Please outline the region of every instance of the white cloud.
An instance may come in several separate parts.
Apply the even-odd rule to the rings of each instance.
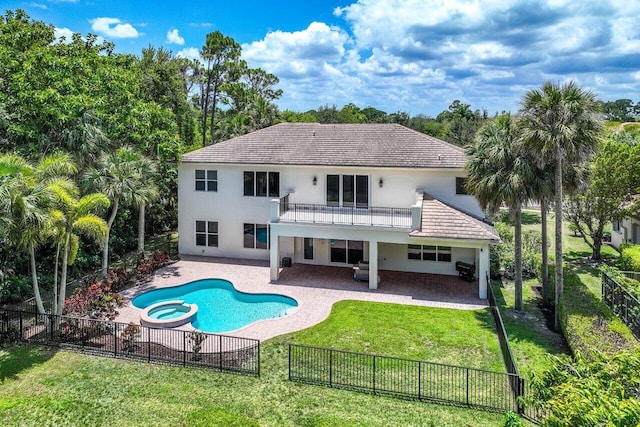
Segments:
[[[31,2],[27,4],[27,6],[44,10],[48,10],[48,6],[44,4],[35,2]]]
[[[167,32],[166,40],[166,43],[168,43],[180,45],[184,45],[185,41],[184,38],[179,35],[179,30],[177,29],[173,29]]]
[[[60,28],[56,27],[54,30],[54,35],[57,41],[61,37],[65,37],[65,43],[71,43],[74,32],[68,28]]]
[[[179,57],[186,58],[194,60],[200,60],[200,52],[197,48],[193,47],[186,47],[188,48],[184,48],[178,52],[177,52],[176,56]]]
[[[99,17],[90,21],[92,24],[92,30],[99,34],[112,38],[137,38],[140,34],[133,26],[127,23],[123,23],[119,18]]]

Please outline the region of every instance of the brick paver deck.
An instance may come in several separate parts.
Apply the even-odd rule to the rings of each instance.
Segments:
[[[269,262],[207,257],[183,256],[181,261],[157,271],[153,281],[122,292],[127,304],[120,311],[117,321],[139,323],[140,310],[131,305],[130,300],[139,293],[152,289],[177,285],[204,278],[219,278],[229,280],[240,291],[254,293],[276,293],[289,296],[297,300],[299,307],[295,312],[283,318],[260,321],[239,330],[225,334],[230,335],[265,340],[275,336],[307,328],[320,322],[328,317],[335,302],[343,300],[358,300],[461,309],[476,309],[486,307],[488,302],[478,298],[478,283],[469,283],[454,276],[399,272],[382,270],[379,273],[381,281],[378,290],[368,290],[368,283],[354,281],[352,268],[295,264],[290,268],[282,269],[278,283],[270,283]]]

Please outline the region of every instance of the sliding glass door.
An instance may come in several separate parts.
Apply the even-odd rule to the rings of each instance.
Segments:
[[[369,180],[367,175],[335,175],[327,175],[326,186],[326,200],[328,206],[339,206],[365,208],[369,208]]]

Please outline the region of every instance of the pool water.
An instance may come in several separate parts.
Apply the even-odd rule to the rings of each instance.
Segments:
[[[248,294],[236,290],[231,282],[221,279],[203,279],[178,286],[152,290],[139,295],[133,299],[132,304],[139,309],[144,309],[154,304],[165,301],[182,300],[188,304],[197,304],[198,310],[196,318],[192,323],[195,328],[204,332],[219,333],[227,332],[242,328],[256,321],[277,318],[285,316],[298,306],[295,300],[286,296],[274,294]],[[167,313],[168,316],[178,316],[185,313]]]
[[[184,315],[188,311],[184,310],[179,310],[174,307],[167,308],[162,308],[150,311],[149,316],[153,318],[161,320],[178,318]]]

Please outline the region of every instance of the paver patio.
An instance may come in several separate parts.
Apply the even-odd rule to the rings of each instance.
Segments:
[[[139,323],[141,310],[132,306],[130,301],[136,294],[153,289],[177,285],[205,278],[216,278],[225,279],[233,283],[236,289],[250,293],[276,293],[295,298],[299,305],[298,309],[287,317],[257,322],[236,331],[224,333],[228,335],[264,340],[283,334],[307,328],[320,322],[328,317],[335,302],[343,300],[360,300],[469,310],[487,307],[487,301],[478,298],[478,283],[464,281],[455,276],[400,272],[383,270],[379,272],[381,281],[378,290],[369,290],[367,282],[355,282],[351,268],[295,264],[291,267],[282,269],[278,282],[270,283],[269,265],[268,261],[258,261],[207,257],[183,256],[180,261],[157,271],[152,282],[138,286],[122,292],[126,306],[120,309],[117,321]]]

